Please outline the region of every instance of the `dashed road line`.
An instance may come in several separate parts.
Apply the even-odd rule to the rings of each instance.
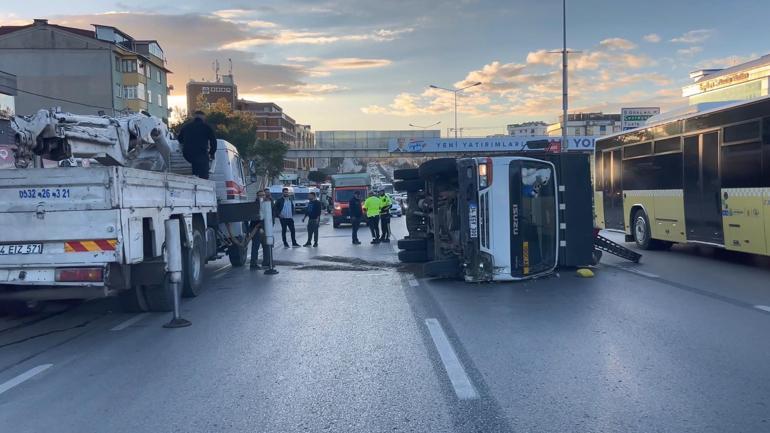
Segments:
[[[53,364],[44,364],[33,368],[5,382],[0,385],[0,395],[19,385],[39,374],[45,371],[53,366]]]
[[[140,313],[130,318],[110,329],[110,331],[119,331],[123,330],[136,323],[148,316],[149,316],[149,313]]]
[[[606,265],[614,268],[643,276],[649,278],[658,279],[662,278],[660,276],[655,274],[639,270],[634,268],[623,266],[610,264],[606,264]]]
[[[754,308],[770,313],[770,306],[762,305],[755,305]]]
[[[450,380],[458,399],[463,400],[478,399],[479,395],[462,365],[446,335],[439,321],[434,318],[427,318],[425,322]]]

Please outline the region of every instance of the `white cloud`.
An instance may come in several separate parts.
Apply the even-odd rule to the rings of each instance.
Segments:
[[[279,45],[323,45],[341,42],[358,42],[363,41],[386,42],[394,40],[404,34],[412,32],[413,28],[403,28],[401,29],[392,29],[388,30],[382,29],[369,33],[349,34],[338,34],[319,32],[285,30],[281,30],[276,33],[261,35],[232,42],[225,44],[220,47],[221,50],[245,50],[257,46],[274,44]]]
[[[534,65],[546,65],[553,66],[561,64],[561,55],[553,50],[547,50],[543,49],[528,53],[526,60],[527,64]]]
[[[698,29],[689,31],[682,35],[678,37],[671,39],[671,42],[677,43],[690,44],[694,44],[701,43],[708,39],[713,35],[714,31],[710,29]]]
[[[688,48],[682,49],[678,49],[677,52],[680,55],[686,57],[691,57],[700,52],[703,51],[703,48],[699,46],[693,46]]]
[[[392,62],[387,59],[376,59],[354,58],[336,58],[322,61],[320,66],[324,69],[331,70],[364,69],[377,68],[389,66]]]
[[[740,55],[717,58],[708,59],[700,62],[697,65],[698,68],[710,69],[715,68],[725,68],[733,66],[753,60],[759,57],[756,53],[752,53],[747,55]]]
[[[631,50],[636,48],[636,44],[626,39],[616,37],[614,38],[610,38],[600,41],[600,45],[607,48],[611,50]]]
[[[651,34],[644,35],[643,38],[646,42],[654,43],[658,43],[662,40],[661,36],[655,33],[649,33]]]

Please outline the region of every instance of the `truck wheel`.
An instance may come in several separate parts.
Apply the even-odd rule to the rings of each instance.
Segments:
[[[411,192],[417,192],[425,189],[425,182],[419,179],[414,179],[410,180],[403,180],[397,181],[393,184],[396,191]]]
[[[199,295],[202,290],[202,285],[205,267],[205,239],[200,227],[193,227],[193,248],[183,248],[183,291],[182,293],[184,297],[195,297]]]
[[[411,251],[403,250],[398,253],[399,262],[408,263],[422,263],[428,261],[428,255],[426,250],[417,250]]]
[[[397,241],[398,248],[402,250],[413,251],[421,250],[424,251],[427,249],[427,240],[423,238],[419,238],[417,239],[402,239]]]
[[[595,266],[599,264],[603,254],[602,250],[594,249],[592,253],[592,264]]]
[[[394,179],[403,180],[412,180],[419,179],[419,169],[395,169],[393,175]]]
[[[239,246],[234,244],[229,247],[227,252],[230,262],[233,267],[241,267],[245,265],[247,256],[246,250],[246,246]]]
[[[118,296],[118,302],[122,311],[129,313],[137,313],[146,312],[150,310],[148,303],[145,296],[145,290],[144,286],[135,285],[129,289],[120,292]]]
[[[438,176],[444,176],[457,177],[457,163],[455,158],[440,158],[424,162],[419,168],[419,177],[424,180],[429,180]]]
[[[644,211],[640,209],[634,213],[632,228],[633,237],[637,245],[640,249],[647,250],[653,249],[654,243],[651,237],[651,231],[648,217]]]
[[[438,260],[428,262],[423,265],[423,271],[425,275],[443,278],[455,278],[460,275],[461,269],[460,260],[456,259]]]
[[[169,312],[173,310],[174,305],[173,288],[168,277],[164,277],[163,282],[160,284],[145,287],[145,294],[150,311],[157,312]]]

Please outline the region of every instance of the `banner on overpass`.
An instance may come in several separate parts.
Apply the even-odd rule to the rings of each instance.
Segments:
[[[481,152],[543,150],[558,151],[561,147],[561,137],[541,136],[539,137],[500,137],[478,138],[461,138],[457,139],[449,138],[412,139],[400,138],[390,140],[388,149],[390,153],[473,152]],[[596,137],[568,137],[568,150],[572,151],[583,150],[594,150]]]

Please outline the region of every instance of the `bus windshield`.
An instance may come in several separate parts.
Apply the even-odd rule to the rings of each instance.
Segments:
[[[523,160],[512,162],[510,167],[511,173],[511,268],[513,276],[524,277],[531,276],[550,271],[556,266],[557,256],[557,209],[555,191],[555,182],[553,166],[544,162]]]

